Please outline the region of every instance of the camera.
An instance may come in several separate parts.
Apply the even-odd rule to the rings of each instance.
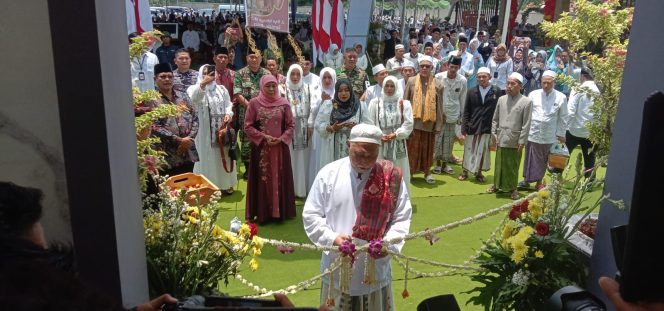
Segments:
[[[247,298],[219,296],[192,296],[178,302],[177,304],[168,304],[161,308],[166,311],[179,311],[222,310],[250,311],[254,310],[271,311],[314,311],[318,308],[306,308],[282,307],[278,301],[274,300]]]

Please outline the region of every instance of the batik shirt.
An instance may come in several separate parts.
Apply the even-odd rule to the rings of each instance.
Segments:
[[[157,120],[153,127],[153,134],[161,139],[161,144],[157,147],[166,153],[166,160],[171,168],[180,166],[187,162],[198,162],[198,156],[195,144],[190,148],[184,156],[178,155],[177,151],[179,144],[177,139],[188,137],[194,139],[198,133],[199,125],[198,117],[196,112],[189,97],[185,92],[181,92],[173,89],[173,101],[170,101],[167,97],[162,94],[161,99],[150,102],[150,106],[155,107],[162,105],[176,105],[180,106],[179,113],[176,117],[165,118]]]
[[[182,92],[186,92],[188,87],[197,83],[198,76],[198,72],[191,69],[184,73],[182,73],[177,69],[173,71],[174,78],[173,83],[173,88],[178,91]]]

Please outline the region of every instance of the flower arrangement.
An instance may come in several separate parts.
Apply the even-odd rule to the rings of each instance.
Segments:
[[[576,177],[571,181],[573,186],[569,189],[563,186],[565,181],[557,175],[553,175],[551,184],[546,189],[540,190],[534,198],[521,201],[510,209],[501,231],[495,238],[486,242],[484,251],[475,261],[482,270],[469,277],[474,281],[482,284],[468,292],[475,295],[468,301],[478,305],[484,305],[487,310],[538,310],[556,290],[568,285],[576,284],[582,286],[587,275],[587,268],[579,264],[580,255],[568,241],[577,228],[608,196],[603,195],[592,204],[585,204],[588,200],[588,181],[582,178],[580,155],[576,162]],[[572,227],[567,225],[571,217],[580,218]]]
[[[261,253],[264,243],[257,235],[257,226],[243,223],[236,234],[220,228],[217,224],[220,205],[219,201],[220,193],[214,194],[208,203],[194,206],[186,203],[186,189],[181,189],[174,198],[171,190],[162,183],[162,188],[157,196],[150,196],[145,201],[144,222],[146,251],[150,292],[154,296],[164,293],[169,293],[176,297],[182,298],[194,295],[207,295],[217,293],[220,282],[228,283],[228,278],[237,274],[245,257],[250,255],[249,268],[255,272],[259,266],[257,258]],[[149,208],[155,205],[153,200],[157,200],[158,209]]]

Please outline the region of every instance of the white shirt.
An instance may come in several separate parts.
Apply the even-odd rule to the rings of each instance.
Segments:
[[[403,64],[405,59],[398,60],[396,57],[391,57],[386,63],[386,69],[389,70],[396,68],[400,68]]]
[[[308,123],[308,127],[313,127],[318,110],[320,102],[321,96],[321,84],[320,77],[310,72],[308,75],[304,76],[303,81],[305,85],[309,86],[309,90],[311,94],[311,101],[310,105],[311,105]]]
[[[158,57],[154,54],[150,52],[146,52],[142,57],[136,58],[131,59],[130,63],[132,83],[139,88],[140,91],[142,92],[155,89],[154,76],[154,66],[159,63]],[[140,75],[141,71],[143,74],[144,80],[140,80]]]
[[[532,114],[528,141],[541,144],[551,144],[556,142],[558,137],[565,137],[566,131],[567,110],[566,97],[563,93],[553,89],[550,94],[546,94],[542,88],[531,92],[528,96],[532,101]]]
[[[351,166],[349,157],[345,157],[324,166],[317,175],[303,208],[302,217],[306,234],[313,243],[324,246],[332,246],[338,234],[352,234],[364,187],[367,182],[370,173],[361,174],[361,179],[357,179],[357,172]],[[351,296],[364,295],[380,289],[391,282],[390,256],[375,261],[377,284],[369,286],[363,284],[364,266],[366,251],[356,256],[356,263],[353,267],[350,292]],[[388,229],[382,239],[386,240],[408,235],[412,213],[412,208],[406,184],[402,180],[396,208]],[[321,260],[321,273],[338,257],[338,252],[323,252]],[[387,245],[388,249],[395,252],[400,252],[405,242]],[[366,244],[365,240],[356,239],[352,241],[358,246]],[[337,271],[334,277],[335,287],[338,288],[339,275]],[[323,283],[329,283],[329,277],[323,279]]]
[[[406,53],[405,55],[404,53],[404,58],[409,60],[415,64],[415,71],[418,72],[419,72],[419,60],[425,55],[420,53],[418,53],[414,58],[410,53]]]
[[[459,75],[460,74],[467,78],[473,74],[474,70],[475,70],[474,65],[473,55],[466,50],[462,56],[461,55],[462,61],[459,71]],[[457,50],[448,53],[449,56],[457,56],[459,51]]]
[[[441,40],[441,47],[440,56],[443,57],[447,56],[450,52],[454,50],[454,46],[449,42],[448,41],[446,46]]]
[[[368,105],[371,101],[372,99],[376,98],[380,98],[382,95],[382,88],[380,85],[376,84],[369,87],[365,92],[364,102]]]
[[[482,100],[482,102],[484,102],[486,95],[491,88],[491,85],[487,86],[487,88],[483,88],[480,84],[479,86],[478,84]]]
[[[506,61],[499,64],[494,61],[493,57],[490,57],[488,61],[487,66],[490,70],[491,78],[491,84],[497,86],[502,90],[506,90],[507,80],[508,76],[513,72],[513,62],[511,58]]]
[[[199,50],[200,40],[199,33],[194,30],[188,30],[183,32],[181,40],[184,48],[191,48],[195,50],[193,51],[197,51]]]
[[[572,90],[570,96],[568,104],[568,122],[569,132],[574,136],[582,138],[589,138],[589,132],[585,125],[586,122],[592,122],[594,119],[593,115],[590,109],[593,103],[591,98],[587,94],[578,93]],[[587,87],[594,93],[599,94],[599,90],[594,81],[587,81],[581,84],[581,87]]]
[[[467,92],[467,79],[458,73],[454,79],[449,79],[447,76],[447,71],[435,74],[435,78],[444,86],[443,95],[443,108],[445,115],[445,123],[455,123],[460,119]]]
[[[363,70],[366,70],[368,65],[368,62],[366,54],[361,55],[363,56],[358,57],[356,64],[356,66]]]

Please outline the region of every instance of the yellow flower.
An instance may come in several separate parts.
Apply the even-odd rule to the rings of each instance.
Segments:
[[[540,258],[540,259],[544,257],[544,255],[542,251],[541,250],[537,250],[534,254],[536,258]]]
[[[264,243],[262,239],[257,236],[254,236],[252,239],[252,243],[254,247],[254,248],[258,249],[262,249],[264,245]]]
[[[511,259],[516,263],[520,263],[523,259],[524,258],[527,251],[527,246],[526,248],[524,244],[524,248],[518,248],[514,249],[513,254],[512,252]]]
[[[224,231],[217,225],[216,224],[213,228],[212,232],[212,236],[216,238],[222,237],[224,233]]]
[[[260,248],[253,248],[253,254],[254,258],[256,256],[260,256],[262,253]]]
[[[195,217],[200,214],[200,211],[198,207],[194,206],[191,206],[186,209],[186,213],[190,215]]]
[[[541,207],[538,205],[531,205],[529,208],[530,216],[531,220],[536,221],[538,220],[540,216],[542,216],[543,213]]]
[[[249,237],[250,235],[250,229],[248,225],[246,224],[242,224],[240,229],[238,233],[239,236],[244,237]]]
[[[507,222],[503,228],[502,237],[503,240],[507,240],[508,238],[512,236],[514,230],[514,226],[512,222]]]
[[[254,258],[252,258],[249,263],[250,269],[255,272],[258,268],[259,266],[258,261]]]
[[[538,196],[543,199],[547,199],[549,198],[551,193],[550,192],[549,190],[541,190],[538,192]]]

